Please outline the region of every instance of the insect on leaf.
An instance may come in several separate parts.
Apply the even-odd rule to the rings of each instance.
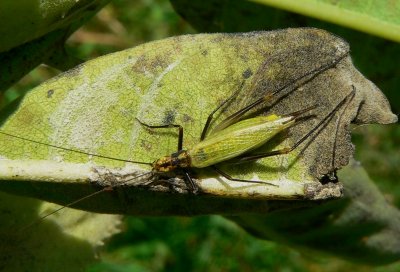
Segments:
[[[289,199],[324,199],[341,196],[341,186],[337,184],[322,185],[318,180],[346,164],[353,150],[348,129],[349,123],[390,123],[397,120],[383,94],[354,68],[348,55],[349,49],[346,42],[324,31],[313,29],[290,29],[281,31],[234,34],[206,34],[182,36],[154,42],[92,60],[35,88],[13,109],[8,109],[9,118],[4,118],[0,134],[0,190],[20,195],[34,197],[62,204],[71,203],[106,186],[124,184],[110,192],[104,192],[78,203],[74,207],[96,212],[144,215],[177,215],[265,213],[293,205]],[[171,178],[148,174],[153,168],[149,165],[108,159],[86,153],[149,163],[177,151],[177,128],[158,130],[144,128],[137,120],[153,125],[180,124],[184,130],[183,148],[189,150],[198,144],[208,115],[236,91],[234,98],[216,112],[207,137],[248,118],[271,114],[282,116],[317,105],[310,115],[251,152],[255,154],[292,146],[332,112],[332,116],[298,147],[287,155],[280,155],[238,165],[223,161],[217,167],[236,178],[265,181],[277,186],[229,181],[209,169],[192,169],[192,175],[202,192],[197,195],[189,194],[180,174],[171,172]],[[8,242],[0,245],[3,258],[8,261],[11,253],[19,257],[21,251],[36,263],[41,263],[43,256],[34,251],[38,242],[35,237],[53,237],[59,228],[47,220],[43,224],[42,235],[35,236],[28,232],[16,232],[24,222],[3,219],[0,231]],[[2,218],[21,218],[21,211],[4,200]],[[113,218],[103,219],[102,227],[111,233],[116,230]],[[38,203],[30,205],[32,211],[27,218],[34,219]],[[101,238],[89,220],[91,236]],[[68,237],[67,242],[74,245],[81,236]],[[60,220],[53,216],[58,225],[66,223],[60,214]],[[257,104],[244,113],[240,111],[253,103]],[[296,208],[307,203],[302,201],[295,201]],[[83,253],[75,256],[78,264]],[[54,239],[56,246],[65,245]],[[145,173],[140,179],[135,176]],[[20,137],[12,137],[4,132]]]
[[[177,129],[152,130],[144,128],[136,119],[152,125],[181,124],[184,130],[183,148],[189,149],[198,143],[206,120],[211,111],[237,91],[236,96],[217,112],[211,124],[211,131],[224,119],[229,118],[225,126],[230,126],[229,116],[263,97],[269,97],[240,117],[244,119],[259,115],[275,113],[281,116],[316,105],[312,115],[282,133],[261,147],[253,150],[254,154],[292,146],[332,112],[335,107],[341,106],[305,141],[290,154],[266,158],[239,165],[222,162],[219,166],[233,177],[248,180],[261,180],[278,186],[227,181],[209,169],[192,171],[203,194],[198,196],[195,205],[191,205],[192,197],[176,195],[177,199],[170,201],[168,191],[186,192],[185,185],[179,175],[172,173],[173,180],[161,179],[157,181],[157,175],[145,175],[138,179],[133,178],[139,174],[148,173],[153,168],[147,165],[107,159],[35,143],[0,134],[0,152],[3,162],[1,189],[10,192],[37,197],[63,204],[71,202],[98,189],[89,183],[112,185],[131,180],[123,191],[124,199],[115,198],[116,193],[105,193],[76,206],[98,212],[138,214],[186,214],[188,204],[192,214],[216,213],[227,211],[223,205],[211,212],[208,195],[223,195],[233,201],[238,198],[263,199],[314,199],[340,196],[340,185],[331,185],[328,190],[317,181],[346,164],[353,150],[348,129],[350,121],[388,123],[396,121],[383,94],[354,68],[348,55],[349,47],[344,41],[324,31],[313,29],[289,29],[280,31],[233,34],[206,34],[181,36],[154,42],[95,59],[42,84],[25,97],[13,115],[4,123],[2,130],[14,135],[65,148],[116,158],[150,163],[161,157],[177,151]],[[354,96],[340,104],[354,90]]]

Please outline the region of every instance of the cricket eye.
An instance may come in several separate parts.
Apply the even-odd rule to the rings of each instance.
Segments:
[[[162,167],[167,167],[171,166],[172,162],[171,157],[167,156],[168,157],[164,157],[158,160],[157,163],[159,165]]]

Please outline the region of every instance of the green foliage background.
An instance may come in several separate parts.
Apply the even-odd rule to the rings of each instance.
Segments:
[[[258,240],[250,236],[234,224],[218,216],[193,218],[127,218],[124,230],[121,234],[114,236],[101,254],[102,261],[87,271],[351,271],[400,271],[400,263],[378,268],[368,267],[309,252],[301,252],[275,243]],[[169,2],[160,0],[151,0],[131,1],[115,0],[69,39],[69,49],[73,55],[87,59],[137,45],[145,42],[180,34],[193,33],[205,31],[243,31],[301,26],[311,26],[320,27],[336,33],[350,42],[353,60],[360,71],[380,87],[390,100],[395,113],[400,113],[400,73],[398,65],[400,61],[400,45],[389,41],[316,20],[262,6],[263,14],[269,14],[270,19],[259,22],[257,16],[248,24],[238,24],[243,17],[236,16],[237,22],[221,24],[217,27],[204,25],[201,19],[192,18],[192,24],[206,29],[195,30],[178,15]],[[356,158],[360,160],[380,189],[386,193],[388,201],[400,207],[400,186],[397,182],[400,176],[400,129],[398,125],[389,126],[366,126],[354,129],[353,141],[357,145]],[[57,71],[41,65],[5,93],[0,102],[5,105],[26,91],[58,73]],[[229,16],[215,15],[223,22],[229,21]],[[232,1],[231,9],[239,1]],[[228,5],[225,0],[221,6]]]

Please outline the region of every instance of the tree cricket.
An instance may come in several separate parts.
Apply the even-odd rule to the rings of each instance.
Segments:
[[[147,124],[136,118],[136,119],[144,128],[152,129],[178,128],[178,143],[176,152],[158,159],[151,163],[149,162],[134,161],[94,154],[49,144],[18,136],[4,131],[0,131],[1,134],[32,142],[49,146],[55,148],[102,158],[122,161],[140,164],[150,165],[153,169],[149,172],[130,179],[129,181],[148,174],[156,174],[160,175],[173,172],[177,173],[182,175],[190,192],[194,193],[198,193],[198,187],[191,177],[190,172],[192,169],[208,167],[220,175],[231,181],[266,184],[273,186],[278,186],[278,185],[258,180],[246,180],[234,178],[229,175],[218,168],[218,164],[231,161],[235,163],[242,163],[254,161],[263,158],[282,154],[286,154],[294,150],[325,123],[334,116],[337,111],[355,91],[353,86],[353,91],[337,104],[335,108],[328,114],[314,127],[292,146],[281,149],[259,154],[246,154],[250,151],[255,150],[272,139],[275,135],[292,127],[295,123],[304,118],[304,115],[317,107],[315,105],[281,116],[274,114],[253,117],[240,120],[243,115],[258,105],[269,100],[280,91],[285,87],[283,87],[273,92],[263,96],[263,97],[229,116],[215,126],[214,130],[209,132],[211,123],[213,119],[214,114],[235,97],[241,88],[223,102],[216,108],[209,115],[202,131],[199,142],[191,147],[183,150],[183,128],[180,124],[151,125]],[[100,191],[109,190],[112,188],[106,188]],[[76,201],[69,205],[73,205]]]
[[[189,192],[197,195],[199,188],[190,175],[190,171],[197,168],[204,168],[208,167],[218,174],[231,181],[264,184],[271,186],[278,186],[278,185],[259,180],[246,180],[234,178],[218,168],[218,164],[227,162],[238,163],[252,162],[262,158],[289,153],[315,133],[318,134],[335,114],[347,101],[351,101],[355,94],[355,88],[339,102],[336,106],[309,131],[290,147],[257,154],[246,154],[257,149],[281,132],[287,130],[304,117],[308,113],[318,107],[313,105],[282,116],[274,114],[249,118],[239,119],[257,105],[268,101],[287,86],[282,87],[268,94],[224,119],[209,133],[214,114],[235,97],[241,89],[242,85],[237,91],[210,113],[204,126],[198,143],[187,149],[183,149],[183,127],[177,124],[155,125],[149,125],[136,118],[141,125],[147,129],[153,129],[178,128],[178,144],[176,153],[156,159],[153,163],[128,160],[90,153],[75,149],[71,149],[26,138],[0,130],[0,134],[26,141],[44,145],[54,148],[106,159],[115,160],[146,165],[150,165],[152,170],[129,179],[122,184],[112,185],[78,199],[43,216],[22,229],[26,229],[47,217],[65,208],[70,207],[84,200],[106,191],[110,191],[117,186],[122,186],[138,178],[149,174],[161,176],[171,172],[182,175]]]

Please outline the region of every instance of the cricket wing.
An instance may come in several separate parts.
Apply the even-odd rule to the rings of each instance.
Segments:
[[[187,151],[191,159],[191,167],[201,168],[216,164],[236,157],[246,152],[257,148],[270,140],[275,135],[289,127],[295,122],[293,117],[281,117],[275,115],[271,116],[261,116],[244,120],[232,125],[227,128],[222,130],[217,133],[210,136],[203,141],[197,144]]]

